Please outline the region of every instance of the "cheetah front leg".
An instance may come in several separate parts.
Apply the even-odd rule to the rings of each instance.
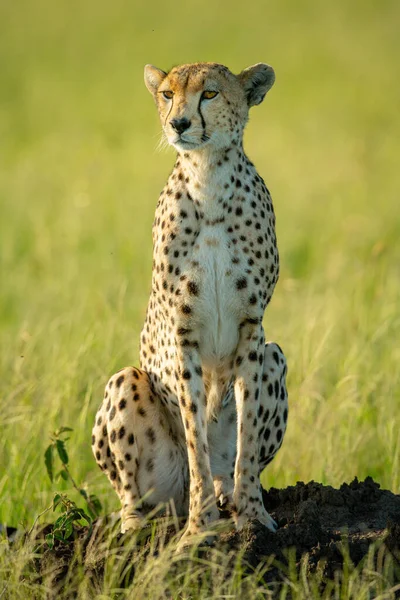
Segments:
[[[221,410],[217,417],[208,422],[208,434],[211,468],[214,484],[215,495],[218,507],[224,510],[231,510],[233,501],[234,475],[234,470],[236,459],[237,437],[237,415],[234,396],[233,382],[229,386],[228,390],[222,402]]]
[[[257,424],[257,415],[260,402],[264,356],[264,334],[262,325],[255,325],[248,323],[241,329],[241,337],[235,362],[235,392],[238,420],[238,430],[237,453],[235,468],[235,482],[234,493],[235,517],[237,528],[241,529],[248,519],[256,519],[274,532],[276,528],[276,523],[264,508],[259,477],[259,450]]]
[[[188,457],[190,477],[190,496],[188,524],[178,546],[178,551],[188,545],[190,536],[205,531],[211,522],[218,520],[219,514],[216,504],[213,481],[210,464],[207,431],[205,391],[199,354],[197,349],[184,346],[178,352],[179,371],[178,394],[181,413],[184,426]]]

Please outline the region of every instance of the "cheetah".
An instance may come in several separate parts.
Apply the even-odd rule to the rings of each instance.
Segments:
[[[142,528],[147,512],[161,503],[173,503],[176,514],[189,518],[179,545],[188,545],[193,535],[210,531],[210,524],[218,520],[220,507],[229,507],[238,530],[250,519],[256,519],[272,531],[278,527],[263,505],[259,474],[282,446],[288,415],[285,356],[277,344],[265,341],[262,320],[280,273],[275,231],[275,219],[270,192],[243,150],[243,134],[251,106],[260,104],[276,79],[273,68],[260,62],[235,75],[227,67],[213,62],[179,65],[167,73],[149,64],[145,68],[145,84],[155,100],[166,141],[177,150],[176,163],[158,200],[153,227],[153,262],[151,292],[140,342],[140,368],[126,367],[110,378],[93,428],[92,445],[95,458],[121,499],[121,532]]]

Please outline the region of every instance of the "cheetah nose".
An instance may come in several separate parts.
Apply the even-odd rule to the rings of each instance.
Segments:
[[[191,121],[190,121],[186,118],[182,118],[180,119],[172,119],[170,122],[171,127],[179,134],[181,134],[188,129],[191,125]]]

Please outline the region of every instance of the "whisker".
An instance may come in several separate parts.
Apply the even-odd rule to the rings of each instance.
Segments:
[[[164,131],[161,131],[159,140],[156,147],[156,151],[161,152],[163,151],[169,146],[168,141],[165,135]]]

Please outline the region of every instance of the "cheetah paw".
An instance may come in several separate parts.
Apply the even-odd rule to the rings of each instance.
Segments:
[[[142,529],[145,524],[145,520],[140,513],[136,513],[123,517],[121,521],[121,533],[125,533],[129,531],[136,531]]]
[[[188,550],[190,547],[197,546],[212,546],[215,541],[215,535],[211,535],[199,532],[200,533],[191,533],[186,530],[183,534],[178,543],[176,551],[176,554],[181,554]]]
[[[235,521],[237,530],[240,531],[249,520],[257,520],[268,529],[275,533],[278,528],[278,524],[276,522],[266,510],[259,510],[255,511],[251,511],[251,514],[249,514],[245,511],[239,515],[237,515]]]

